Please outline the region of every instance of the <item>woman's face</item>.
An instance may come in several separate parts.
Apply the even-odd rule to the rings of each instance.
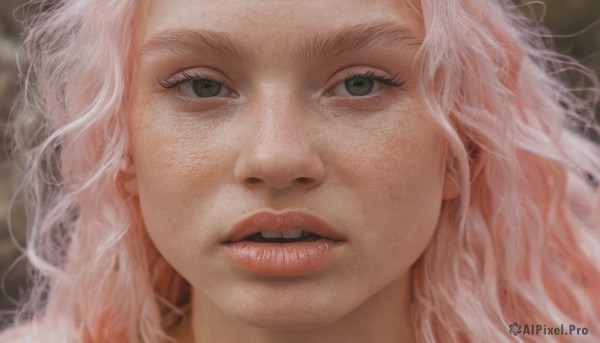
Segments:
[[[423,32],[417,16],[404,1],[321,0],[289,1],[230,0],[216,1],[186,0],[156,0],[144,2],[139,14],[137,67],[132,88],[133,100],[129,118],[133,166],[127,171],[126,189],[138,197],[146,229],[161,254],[193,287],[196,294],[229,317],[257,326],[276,328],[298,328],[324,325],[344,317],[387,287],[407,278],[407,272],[426,247],[434,232],[443,198],[457,195],[454,187],[445,181],[445,142],[426,117],[411,71]],[[294,236],[293,227],[322,234],[320,239],[289,243],[255,242],[231,237],[238,224],[251,232],[280,230]],[[314,217],[329,226],[336,234],[320,232]],[[242,221],[258,213],[264,214],[252,224]]]

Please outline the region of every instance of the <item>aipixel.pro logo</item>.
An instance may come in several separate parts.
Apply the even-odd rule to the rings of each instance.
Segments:
[[[587,335],[589,331],[587,327],[580,327],[573,324],[569,324],[567,329],[567,325],[563,324],[556,326],[548,326],[544,324],[525,324],[521,325],[520,323],[514,322],[509,325],[509,333],[514,336],[523,335]]]
[[[515,322],[510,325],[509,326],[509,333],[515,336],[516,336],[521,333],[522,330],[521,325],[516,322]]]

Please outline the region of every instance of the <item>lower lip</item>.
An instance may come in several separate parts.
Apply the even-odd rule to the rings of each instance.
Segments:
[[[336,255],[338,250],[339,242],[327,239],[320,239],[315,241],[286,243],[270,243],[246,241],[233,242],[224,244],[224,250],[229,259],[235,264],[250,272],[261,275],[268,276],[299,276],[315,272],[325,267],[332,262]]]

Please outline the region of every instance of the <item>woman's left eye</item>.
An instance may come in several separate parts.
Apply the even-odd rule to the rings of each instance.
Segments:
[[[329,93],[332,95],[348,95],[354,97],[359,97],[366,96],[381,89],[382,85],[394,87],[401,87],[404,83],[391,78],[376,76],[373,72],[362,74],[358,74],[347,78],[342,82],[333,87]]]
[[[377,90],[379,85],[373,79],[366,77],[360,76],[362,77],[355,77],[345,80],[344,85],[345,91],[349,94],[355,96],[364,96],[370,94],[373,90]]]

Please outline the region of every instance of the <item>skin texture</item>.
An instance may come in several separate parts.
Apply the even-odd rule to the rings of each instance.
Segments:
[[[130,127],[132,165],[126,170],[124,188],[139,200],[143,219],[151,239],[165,258],[193,287],[192,315],[171,332],[182,342],[239,342],[239,336],[248,342],[413,342],[410,314],[410,268],[425,249],[435,230],[442,201],[457,196],[456,187],[445,179],[446,142],[426,118],[411,75],[418,46],[407,44],[379,44],[354,51],[298,60],[297,49],[309,37],[348,26],[386,21],[403,25],[418,39],[422,34],[421,25],[411,8],[401,1],[241,1],[157,0],[143,3],[139,11],[137,38],[139,49],[131,96]],[[253,275],[232,264],[221,252],[220,244],[235,221],[259,211],[279,212],[299,209],[324,219],[346,237],[338,257],[324,269],[301,277],[279,278]],[[187,48],[152,50],[146,45],[158,33],[168,29],[204,30],[225,33],[245,47],[251,57],[242,62],[231,56],[209,54]],[[214,98],[198,98],[184,85],[165,90],[159,83],[177,76],[183,70],[222,82],[229,90]],[[379,84],[368,96],[358,97],[345,93],[344,80],[351,75],[370,71],[406,82],[399,88]]]

